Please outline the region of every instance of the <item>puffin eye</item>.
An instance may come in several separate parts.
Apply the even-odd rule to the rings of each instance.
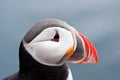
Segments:
[[[56,33],[53,38],[52,41],[58,42],[60,37],[59,36],[59,35],[60,34]]]

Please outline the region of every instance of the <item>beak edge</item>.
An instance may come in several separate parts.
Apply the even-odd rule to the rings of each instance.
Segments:
[[[98,55],[96,49],[93,44],[92,44],[90,40],[89,40],[84,36],[80,33],[78,33],[82,38],[84,42],[84,45],[86,46],[84,46],[86,54],[86,58],[85,56],[84,59],[83,59],[78,63],[81,64],[97,64],[98,62]]]

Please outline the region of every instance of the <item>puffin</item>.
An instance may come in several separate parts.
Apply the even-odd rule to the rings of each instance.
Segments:
[[[66,63],[67,62],[75,64],[97,64],[98,62],[98,55],[97,51],[95,47],[90,40],[81,33],[79,32],[73,27],[68,24],[64,21],[57,19],[44,19],[34,25],[26,34],[23,38],[20,44],[19,51],[19,71],[3,79],[4,80],[73,80],[72,74],[70,69]]]

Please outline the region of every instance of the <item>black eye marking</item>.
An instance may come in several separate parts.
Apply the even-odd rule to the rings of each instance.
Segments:
[[[52,41],[59,42],[60,37],[58,33],[56,31],[56,33],[53,38]]]

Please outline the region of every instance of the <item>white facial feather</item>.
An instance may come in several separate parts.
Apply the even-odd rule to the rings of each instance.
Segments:
[[[52,65],[57,66],[61,64],[55,64],[58,62],[62,59],[66,52],[69,48],[73,47],[74,42],[73,41],[72,33],[69,31],[63,28],[55,27],[49,27],[51,28],[47,28],[44,30],[29,43],[24,43],[24,46],[29,53],[35,60],[43,64],[52,66],[54,66]],[[59,36],[60,37],[58,42],[52,41],[50,40],[53,39],[56,33],[56,31],[58,32]]]

